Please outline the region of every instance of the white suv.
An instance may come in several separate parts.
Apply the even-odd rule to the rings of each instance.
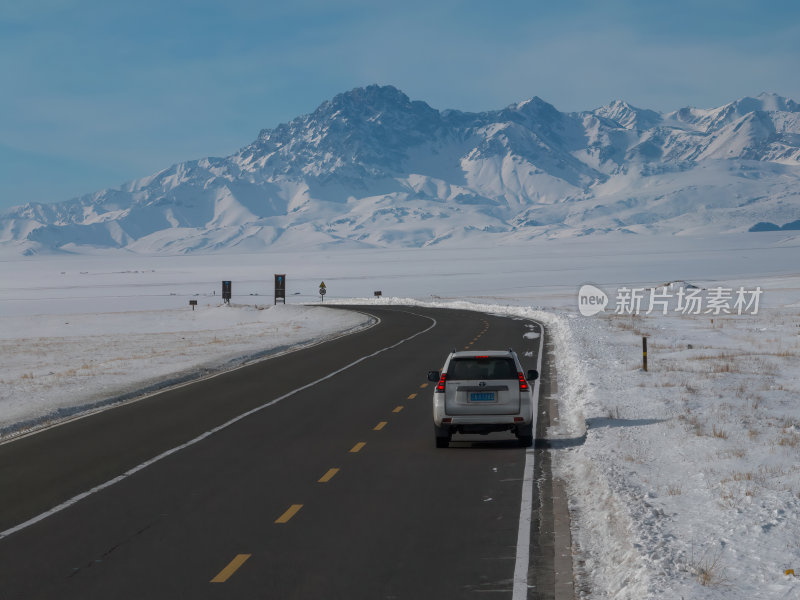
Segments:
[[[428,374],[428,381],[437,382],[433,395],[433,411],[436,446],[443,449],[448,446],[453,433],[468,433],[486,434],[497,431],[511,430],[525,448],[533,444],[534,408],[531,387],[528,382],[538,378],[537,370],[529,370],[526,376],[516,354],[510,349],[506,351],[454,351],[450,353],[441,372],[431,370]]]

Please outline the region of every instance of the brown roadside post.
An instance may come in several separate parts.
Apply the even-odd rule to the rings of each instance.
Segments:
[[[648,371],[647,354],[647,339],[644,335],[642,339],[643,357],[643,369],[646,373]]]

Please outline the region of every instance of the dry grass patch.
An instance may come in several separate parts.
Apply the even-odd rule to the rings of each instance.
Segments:
[[[667,487],[667,494],[670,496],[677,496],[682,495],[682,484],[672,484]]]
[[[686,424],[688,431],[693,432],[697,436],[702,436],[704,433],[704,428],[702,424],[699,420],[697,416],[691,413],[684,415],[679,415],[678,419],[682,422]]]
[[[776,352],[770,353],[765,354],[778,357],[791,357],[793,358],[799,355],[798,351],[790,350],[784,350]]]
[[[740,356],[743,354],[736,354],[729,352],[722,352],[717,354],[699,355],[692,356],[688,360],[704,361],[707,360],[732,360],[738,356]]]
[[[712,436],[716,438],[723,439],[728,439],[728,434],[725,430],[720,427],[718,428],[716,424],[712,426]]]
[[[722,585],[728,583],[721,560],[722,550],[720,550],[712,555],[706,554],[696,561],[692,560],[690,562],[691,569],[697,581],[704,586],[709,586]]]
[[[653,384],[653,387],[668,388],[677,387],[681,384],[673,380],[666,380],[668,381],[657,382]],[[648,382],[641,382],[639,386],[646,387],[650,385]]]
[[[722,459],[730,459],[734,458],[739,459],[743,458],[746,454],[746,451],[742,448],[737,448],[733,449],[728,449],[717,453],[717,456]]]

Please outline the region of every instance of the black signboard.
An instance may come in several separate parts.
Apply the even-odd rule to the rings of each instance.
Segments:
[[[232,295],[232,281],[222,281],[222,298],[225,303],[230,303]]]
[[[277,304],[277,301],[280,297],[285,305],[286,299],[286,274],[274,274],[275,282],[275,304]]]

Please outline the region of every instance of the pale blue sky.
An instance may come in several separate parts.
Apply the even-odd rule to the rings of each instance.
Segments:
[[[55,202],[141,177],[184,160],[231,154],[257,137],[257,132],[311,111],[337,93],[373,83],[391,84],[438,109],[491,110],[538,95],[564,112],[591,109],[618,98],[642,107],[665,111],[687,106],[711,107],[766,90],[800,100],[800,0],[591,0],[482,2],[461,0],[385,2],[370,0],[272,2],[268,0],[186,0],[119,2],[112,0],[10,0],[0,7],[0,210],[30,201]]]

